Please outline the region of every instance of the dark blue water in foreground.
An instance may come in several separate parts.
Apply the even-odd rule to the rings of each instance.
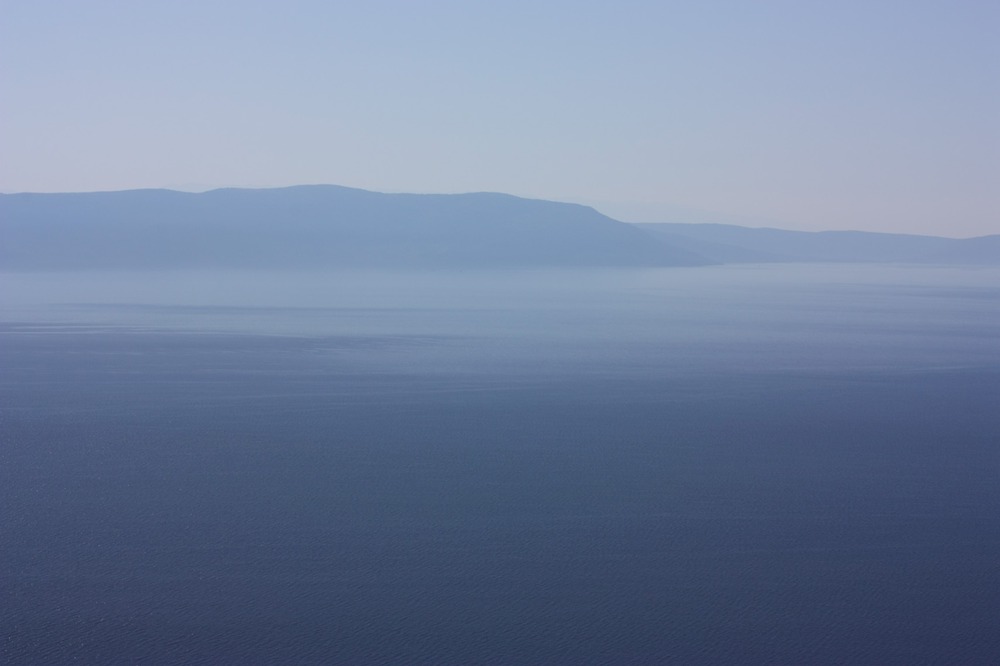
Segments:
[[[193,663],[502,664],[721,663],[991,664],[1000,658],[1000,271],[839,266],[687,269],[625,273],[494,276],[3,276],[7,291],[0,340],[0,663]]]

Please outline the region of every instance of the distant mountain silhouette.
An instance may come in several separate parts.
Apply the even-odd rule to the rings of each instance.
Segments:
[[[39,270],[207,268],[281,268],[304,269],[351,267],[392,268],[465,267],[624,266],[702,265],[710,262],[697,254],[655,239],[638,227],[613,220],[588,207],[489,193],[450,195],[385,194],[330,185],[266,189],[223,189],[200,193],[154,190],[85,193],[0,195],[0,270]]]
[[[201,193],[155,190],[83,193],[0,195],[0,270],[91,270],[202,268],[268,269],[377,268],[635,267],[688,266],[716,263],[801,262],[890,262],[1000,265],[1000,235],[966,239],[850,231],[802,232],[719,224],[628,224],[613,220],[588,207],[493,193],[445,195],[387,194],[329,185],[264,189],[222,189]]]
[[[673,247],[685,249],[718,263],[805,262],[889,262],[1000,265],[1000,234],[967,239],[957,239],[929,236],[846,231],[806,232],[764,228],[752,228],[723,224],[650,223],[636,225],[669,243]]]

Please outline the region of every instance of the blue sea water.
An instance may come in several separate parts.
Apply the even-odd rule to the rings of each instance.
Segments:
[[[1000,664],[1000,272],[995,269],[832,265],[828,266],[746,266],[640,271],[386,274],[6,274],[0,283],[0,663],[691,664]]]

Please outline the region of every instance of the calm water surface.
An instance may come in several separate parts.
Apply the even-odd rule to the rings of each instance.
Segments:
[[[226,663],[469,664],[751,663],[992,664],[1000,657],[1000,270],[894,266],[758,266],[639,271],[390,275],[362,274],[5,274],[0,279],[0,659],[11,664]]]

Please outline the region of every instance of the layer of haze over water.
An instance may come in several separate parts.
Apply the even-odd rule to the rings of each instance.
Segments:
[[[8,273],[0,276],[0,616],[2,661],[17,663],[996,663],[1000,578],[1000,269],[893,265],[738,265],[644,270],[375,273]]]

